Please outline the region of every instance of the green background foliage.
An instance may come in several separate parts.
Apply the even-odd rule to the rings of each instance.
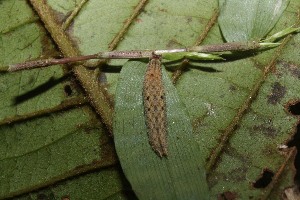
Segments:
[[[133,199],[134,195],[118,162],[110,132],[116,87],[119,75],[119,69],[127,60],[108,61],[109,68],[103,64],[101,80],[90,70],[83,70],[75,67],[74,74],[70,73],[67,66],[53,66],[48,68],[0,74],[0,150],[0,199],[20,195],[18,199],[35,199],[40,198],[59,199],[63,197],[74,199]],[[289,37],[278,48],[258,53],[237,56],[226,61],[214,62],[192,62],[184,71],[175,85],[179,97],[185,106],[193,126],[194,139],[202,150],[201,157],[206,161],[207,177],[212,199],[229,195],[242,199],[255,198],[264,198],[279,199],[286,187],[292,186],[295,172],[293,161],[295,153],[293,149],[280,149],[279,146],[288,142],[295,132],[299,118],[288,112],[289,105],[299,101],[299,62],[300,34]],[[32,59],[93,53],[109,50],[154,49],[175,48],[197,44],[215,44],[224,42],[217,22],[218,2],[209,0],[175,1],[167,1],[159,0],[146,2],[142,9],[135,10],[138,0],[121,1],[102,1],[90,0],[81,8],[73,23],[64,31],[60,28],[62,23],[81,1],[26,1],[4,0],[0,2],[0,65],[3,66]],[[299,0],[291,0],[275,27],[269,34],[275,33],[298,22],[297,14],[300,4]],[[270,183],[263,187],[258,188],[253,185],[262,175],[265,170],[274,175]],[[175,74],[174,68],[167,68],[170,76]],[[123,36],[113,40],[123,30]],[[132,25],[123,28],[129,20]],[[135,12],[137,17],[130,18]]]

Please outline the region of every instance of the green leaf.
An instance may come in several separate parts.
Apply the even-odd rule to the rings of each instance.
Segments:
[[[288,5],[290,0],[255,0],[247,1],[225,0],[219,0],[220,12],[219,22],[221,27],[222,33],[227,42],[240,41],[260,40],[262,38],[272,29]]]
[[[46,196],[60,199],[66,196],[84,199],[115,198],[133,199],[129,183],[122,180],[125,176],[118,162],[110,132],[115,92],[119,74],[119,69],[127,60],[116,60],[100,66],[102,71],[100,78],[90,69],[81,68],[74,64],[75,73],[69,73],[68,65],[45,68],[0,75],[0,126],[1,158],[0,162],[1,174],[0,195],[2,199],[8,197],[30,199]],[[208,173],[207,177],[212,199],[236,196],[237,199],[280,199],[286,188],[293,185],[296,172],[294,161],[296,151],[289,148],[277,148],[286,145],[293,146],[296,141],[290,141],[296,132],[299,116],[289,111],[291,105],[298,105],[299,95],[300,38],[299,33],[285,39],[278,48],[255,54],[245,54],[220,62],[194,62],[179,73],[171,71],[172,76],[181,75],[175,85],[179,97],[186,107],[193,129],[193,137],[204,155]],[[90,1],[83,5],[66,31],[61,30],[62,24],[81,1],[36,0],[24,1],[2,0],[0,4],[1,21],[0,26],[0,65],[2,66],[34,59],[93,53],[110,49],[124,50],[143,49],[167,49],[206,44],[219,44],[224,42],[216,17],[218,6],[217,1],[190,0],[184,1]],[[266,38],[298,23],[297,13],[300,5],[299,0],[291,0],[287,8]],[[257,184],[264,179],[264,174],[271,175],[271,180],[264,185]],[[115,175],[108,175],[107,170],[116,170]],[[144,6],[135,9],[139,2],[146,2]],[[233,14],[240,11],[243,7],[235,8]],[[119,185],[110,190],[109,184]],[[240,15],[241,20],[246,20],[244,13]],[[256,14],[260,7],[251,10]],[[95,181],[107,182],[108,186]],[[176,67],[180,69],[181,63],[176,63]],[[131,22],[130,26],[125,26],[127,22]]]
[[[205,175],[204,156],[193,138],[192,124],[179,98],[175,89],[163,68],[163,82],[166,93],[168,144],[168,154],[167,158],[161,158],[154,152],[149,143],[147,133],[147,128],[145,122],[142,92],[143,81],[146,68],[146,63],[136,61],[125,63],[122,69],[119,83],[116,92],[115,114],[114,127],[114,137],[116,148],[124,173],[131,183],[132,187],[139,199],[208,199],[209,194]]]
[[[55,66],[45,69],[38,69],[14,73],[0,73],[0,100],[1,104],[0,121],[0,174],[0,199],[19,195],[39,188],[48,186],[64,179],[115,163],[113,147],[103,127],[85,99],[81,89],[77,86],[70,74],[60,66]],[[10,1],[3,1],[0,6],[1,14],[8,23],[1,23],[0,30],[0,66],[6,65],[44,56],[57,56],[59,52],[55,50],[53,42],[39,22],[31,7],[24,0],[17,3]],[[117,189],[113,188],[107,194],[121,193],[124,186],[123,184]],[[90,188],[86,179],[85,189]],[[77,190],[74,183],[70,190]],[[115,178],[114,182],[121,181]],[[66,181],[71,185],[72,181]]]
[[[129,194],[125,194],[121,192],[124,186],[123,185],[124,178],[119,169],[114,168],[98,171],[89,173],[84,176],[74,177],[72,181],[63,181],[55,185],[45,189],[35,192],[30,193],[30,199],[27,194],[17,199],[23,200],[34,199],[42,199],[40,198],[49,199],[59,199],[63,198],[78,199],[82,199],[83,197],[87,199],[117,199],[124,200],[129,198],[134,199]],[[98,193],[99,188],[101,188],[101,193]],[[72,193],[69,192],[72,191]]]
[[[190,52],[181,52],[177,53],[166,53],[162,54],[162,58],[168,60],[177,60],[181,59],[186,58],[193,60],[224,60],[223,58],[217,55],[204,53]]]
[[[283,30],[269,37],[262,41],[265,42],[272,42],[276,41],[276,40],[281,38],[292,33],[299,32],[300,28],[296,28],[290,27],[288,28]]]

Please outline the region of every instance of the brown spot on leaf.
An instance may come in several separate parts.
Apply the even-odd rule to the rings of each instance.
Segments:
[[[200,127],[203,122],[203,117],[198,117],[194,119],[192,123],[193,129],[194,130],[195,130]]]
[[[274,146],[270,144],[265,144],[267,145],[264,145],[260,151],[260,154],[265,156],[266,157],[274,157],[278,156],[278,149],[276,148],[274,148]]]
[[[260,132],[269,137],[273,137],[272,138],[276,136],[277,134],[277,130],[270,124],[259,124],[261,125],[257,125],[253,126],[253,131],[258,132]]]
[[[229,87],[229,91],[232,92],[236,91],[237,89],[234,85],[230,85]]]
[[[70,200],[70,199],[69,195],[65,195],[61,197],[61,200]]]
[[[293,63],[284,61],[280,61],[279,63],[278,61],[279,64],[288,69],[288,70],[291,74],[293,76],[299,79],[300,79],[300,66],[297,65]]]
[[[237,199],[238,196],[237,193],[229,191],[227,191],[223,193],[218,195],[218,200],[233,200]]]
[[[286,87],[282,86],[279,82],[275,82],[272,87],[272,91],[270,95],[268,95],[268,103],[273,104],[279,103],[284,96],[285,96],[286,92]]]
[[[300,79],[300,69],[297,67],[298,68],[294,67],[292,68],[289,69],[289,70],[293,76],[294,76],[299,79]]]

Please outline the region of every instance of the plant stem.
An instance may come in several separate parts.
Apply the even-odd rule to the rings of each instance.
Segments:
[[[1,67],[3,71],[7,71],[11,72],[16,71],[27,69],[50,66],[51,65],[71,63],[75,62],[84,61],[92,59],[124,59],[143,58],[147,58],[151,57],[152,53],[158,55],[183,52],[190,52],[209,53],[213,52],[236,51],[245,51],[258,49],[264,46],[262,44],[257,42],[253,41],[251,42],[236,42],[228,43],[213,45],[209,45],[197,46],[185,48],[178,49],[156,50],[142,50],[120,51],[116,51],[100,52],[96,54],[82,56],[72,57],[57,59],[50,59],[30,61],[22,63],[12,64],[7,67]]]

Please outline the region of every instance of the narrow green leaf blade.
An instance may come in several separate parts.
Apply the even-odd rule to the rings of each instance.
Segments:
[[[208,199],[208,187],[206,181],[202,152],[193,137],[192,128],[191,123],[183,105],[180,101],[175,88],[172,84],[163,68],[163,80],[166,93],[168,126],[168,158],[161,158],[157,156],[152,149],[148,141],[144,113],[142,97],[142,86],[144,75],[146,68],[146,64],[139,61],[132,61],[125,64],[122,69],[121,74],[121,78],[117,88],[116,95],[114,130],[114,137],[116,149],[124,172],[139,199]]]
[[[300,31],[300,30],[299,26],[298,28],[288,27],[290,28],[287,28],[281,31],[276,33],[262,41],[265,42],[272,42],[276,41],[276,40],[286,36],[286,35]]]
[[[219,20],[219,24],[222,31],[223,35],[227,42],[240,41],[259,40],[265,36],[274,26],[289,3],[289,0],[249,0],[244,1],[228,0],[219,0],[220,13]]]
[[[224,60],[223,58],[217,55],[205,53],[191,52],[180,52],[176,53],[166,53],[162,54],[162,58],[168,60],[177,60],[181,59],[186,58],[194,60]]]

